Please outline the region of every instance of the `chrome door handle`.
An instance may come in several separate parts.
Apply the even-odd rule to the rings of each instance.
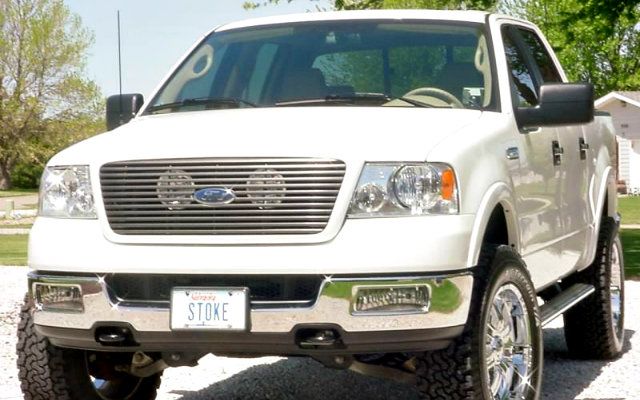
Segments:
[[[580,159],[582,160],[586,160],[587,154],[588,148],[589,150],[589,144],[585,142],[584,138],[580,137],[579,140],[579,145]]]
[[[564,152],[564,150],[559,144],[559,142],[554,140],[553,142],[552,140],[552,148],[553,162],[554,166],[558,166],[562,164],[562,156]]]

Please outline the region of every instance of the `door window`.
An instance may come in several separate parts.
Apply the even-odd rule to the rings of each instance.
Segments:
[[[534,79],[530,69],[518,46],[512,38],[509,30],[503,30],[503,37],[506,56],[511,76],[511,89],[514,100],[514,106],[519,107],[530,107],[538,104],[537,89],[534,83]]]
[[[559,83],[563,81],[551,57],[539,37],[535,32],[525,29],[520,28],[518,30],[526,46],[532,55],[541,75],[542,81],[545,83]]]

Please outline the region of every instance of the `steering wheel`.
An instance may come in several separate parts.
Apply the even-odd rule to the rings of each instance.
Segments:
[[[412,90],[404,95],[403,97],[420,96],[427,96],[436,98],[452,105],[457,108],[464,108],[464,106],[457,97],[450,93],[442,89],[433,87],[425,87]]]

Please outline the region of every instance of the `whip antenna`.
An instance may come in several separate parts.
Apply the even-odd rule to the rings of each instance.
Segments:
[[[123,120],[122,112],[123,108],[122,99],[122,79],[121,56],[121,46],[120,23],[120,12],[118,9],[117,14],[117,28],[118,50],[118,60],[119,82],[119,100],[120,120]]]

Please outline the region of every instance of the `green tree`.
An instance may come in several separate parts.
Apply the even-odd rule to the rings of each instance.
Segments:
[[[333,0],[334,9],[341,10],[388,9],[467,9],[488,10],[493,8],[496,4],[496,0]],[[245,9],[252,9],[271,4],[277,4],[283,0],[265,0],[256,2],[252,1],[247,1],[243,4]],[[285,0],[288,2],[294,1],[292,0]]]
[[[95,133],[96,121],[100,120],[101,100],[99,89],[93,82],[84,78],[86,52],[93,39],[92,34],[82,26],[80,18],[70,12],[61,0],[0,0],[0,190],[11,187],[11,174],[18,161],[42,163],[54,152],[74,141]]]
[[[640,0],[502,0],[499,7],[502,12],[532,21],[540,27],[556,52],[570,80],[579,81],[588,81],[594,84],[598,97],[612,90],[638,90],[640,86]]]
[[[496,0],[383,0],[383,8],[400,9],[429,9],[452,10],[466,9],[469,10],[490,10],[494,8],[496,4]]]
[[[640,0],[334,0],[334,8],[341,9],[416,8],[439,9],[467,9],[494,10],[534,22],[540,27],[556,52],[570,80],[575,81],[587,81],[594,84],[597,97],[613,90],[640,90]],[[262,0],[262,2],[246,2],[244,8],[253,8],[286,0]]]

